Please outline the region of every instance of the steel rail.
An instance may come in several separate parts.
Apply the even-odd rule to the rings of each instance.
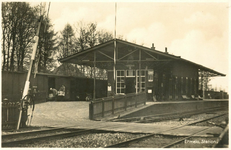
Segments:
[[[145,116],[136,117],[126,118],[118,118],[110,120],[109,121],[117,122],[130,121],[128,122],[136,121],[137,123],[140,122],[142,123],[143,120],[140,121],[140,117],[141,118],[145,119],[145,121],[148,121],[161,120],[159,119],[164,120],[168,120],[173,119],[170,117],[176,117],[174,118],[182,117],[186,116],[193,115],[215,111],[223,110],[223,106],[222,108],[220,107],[214,107],[216,108],[212,108],[200,111],[192,111],[184,113],[185,114],[179,113],[173,113],[175,114],[169,113],[161,114]]]
[[[223,116],[228,114],[228,112],[226,113],[212,117],[199,121],[194,122],[189,124],[189,125],[193,125],[199,123],[200,123],[213,119]]]
[[[11,134],[8,134],[2,135],[2,139],[8,138],[12,138],[20,136],[26,136],[34,134],[40,134],[48,132],[56,131],[60,131],[66,129],[62,127],[60,128],[53,128],[49,129],[35,130],[33,131],[19,132]]]
[[[158,132],[160,133],[155,133],[147,135],[145,135],[141,137],[136,138],[122,142],[114,144],[104,147],[105,148],[109,148],[124,147],[130,143],[137,141],[139,141],[143,139],[151,137],[155,135],[163,135],[163,132],[169,131],[181,128],[186,126],[191,125],[198,123],[204,122],[208,120],[223,116],[224,115],[228,114],[229,113],[226,113],[213,117],[202,120],[187,124],[176,127],[174,127],[170,129],[162,131]],[[179,143],[179,141],[181,141],[185,139],[185,138],[178,141],[172,142],[175,143]],[[194,132],[192,136],[198,133],[199,133],[199,132],[196,132],[195,134]],[[210,128],[207,128],[202,130],[204,131],[205,130]],[[171,145],[169,144],[167,145],[165,146],[167,146]],[[201,130],[200,133],[201,131],[202,132]]]
[[[38,141],[43,140],[52,139],[50,138],[55,139],[62,137],[63,138],[64,138],[76,136],[88,133],[91,133],[96,130],[88,129],[82,129],[79,131],[71,131],[67,133],[60,133],[56,134],[48,135],[37,137],[30,138],[24,139],[14,140],[3,142],[2,143],[2,147],[13,147],[18,144],[24,144]],[[67,131],[72,129],[65,129],[62,131]],[[71,130],[75,130],[77,129],[73,129]],[[77,130],[79,130],[78,128]]]
[[[170,148],[179,143],[180,143],[185,140],[190,138],[194,135],[204,131],[205,130],[210,129],[208,128],[204,129],[200,131],[199,131],[196,133],[194,133],[190,135],[185,138],[179,140],[171,143],[167,145],[160,147],[163,148]],[[219,143],[224,136],[225,134],[228,130],[229,125],[227,125],[225,129],[222,131],[220,135],[217,139],[218,139],[217,142]],[[211,147],[214,148],[219,144],[215,144]]]
[[[182,139],[178,140],[166,145],[161,147],[162,148],[169,148],[183,141],[192,137],[196,134],[200,133],[206,130],[210,129],[210,127],[207,128],[202,130],[201,130],[186,137]]]

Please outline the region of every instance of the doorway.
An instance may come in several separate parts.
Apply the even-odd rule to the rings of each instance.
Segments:
[[[76,100],[76,94],[77,96],[76,88],[77,90],[76,85],[76,80],[74,79],[70,79],[70,100]]]
[[[125,83],[126,87],[125,92],[126,94],[131,93],[136,93],[136,78],[134,77],[127,77]]]
[[[50,90],[50,88],[55,88],[55,77],[48,77],[48,90]]]

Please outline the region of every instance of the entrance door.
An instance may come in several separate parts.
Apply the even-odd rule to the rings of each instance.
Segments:
[[[48,77],[48,90],[50,90],[50,88],[55,88],[55,78],[53,77]]]
[[[126,88],[125,92],[127,93],[125,94],[132,93],[136,93],[136,86],[135,88],[136,84],[136,78],[134,77],[127,77],[125,82]]]
[[[76,98],[77,91],[76,84],[76,80],[74,79],[70,79],[70,98],[71,100],[75,100]]]

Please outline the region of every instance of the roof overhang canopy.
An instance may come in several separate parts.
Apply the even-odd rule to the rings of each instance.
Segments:
[[[223,74],[211,69],[195,63],[181,58],[182,57],[172,55],[167,53],[156,50],[122,40],[116,39],[116,64],[119,66],[123,67],[131,65],[133,65],[137,66],[140,61],[144,66],[151,65],[157,68],[163,67],[163,65],[171,64],[172,61],[179,61],[183,63],[187,63],[194,66],[199,70],[197,71],[204,71],[209,72],[210,76],[225,76],[225,74]],[[69,56],[61,59],[59,61],[63,63],[72,63],[76,64],[89,66],[94,67],[94,63],[97,68],[105,69],[109,70],[113,68],[114,62],[114,40],[110,40],[110,41],[104,43],[85,50]]]

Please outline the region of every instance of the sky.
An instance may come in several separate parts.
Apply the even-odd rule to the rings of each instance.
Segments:
[[[116,25],[116,31],[117,35],[121,35],[130,42],[133,42],[150,48],[153,42],[156,48],[156,49],[164,52],[165,47],[167,47],[170,54],[173,54],[215,70],[222,73],[226,74],[226,77],[214,77],[210,83],[215,89],[228,91],[229,77],[229,25],[229,12],[230,4],[226,2],[162,2],[148,1],[150,2],[117,2]],[[58,32],[64,29],[64,26],[68,23],[74,26],[77,22],[82,21],[86,23],[93,22],[97,23],[97,28],[106,30],[109,32],[114,33],[115,25],[115,2],[80,2],[53,2],[52,0],[50,7],[49,16],[54,27],[54,30]]]

